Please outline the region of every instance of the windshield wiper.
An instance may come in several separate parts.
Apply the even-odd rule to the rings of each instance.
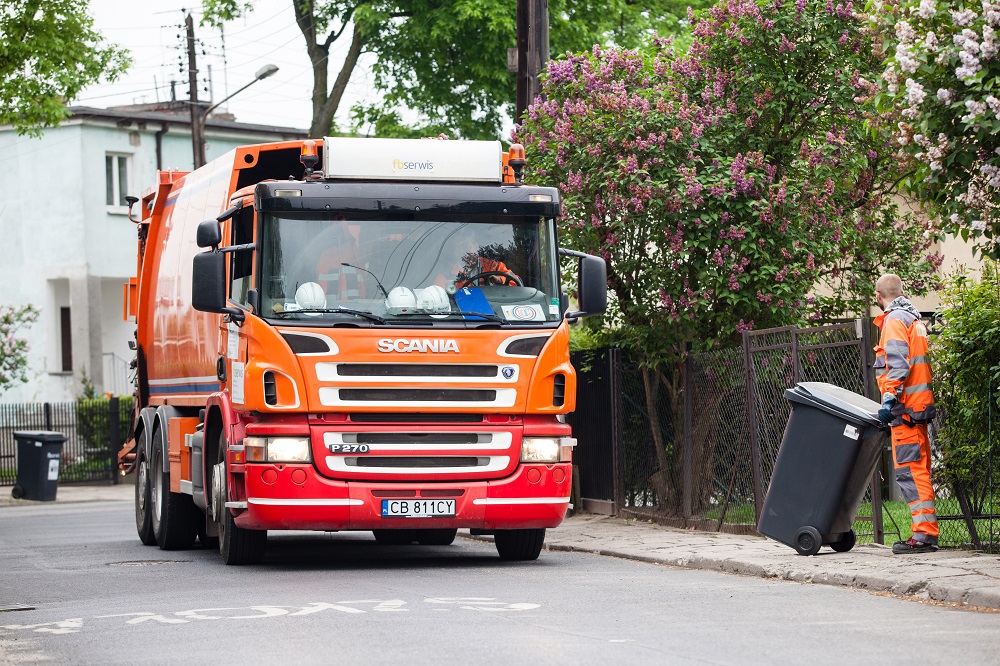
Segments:
[[[437,317],[456,315],[470,317],[479,317],[486,320],[504,323],[504,319],[492,313],[473,312],[461,311],[448,311],[450,312],[428,313],[411,312],[407,313],[401,313],[393,316],[406,317],[421,316],[439,318]]]
[[[285,311],[273,313],[277,316],[281,316],[301,314],[348,314],[357,316],[383,324],[387,323],[385,319],[372,313],[348,308],[339,307],[337,308],[328,308],[304,309]]]

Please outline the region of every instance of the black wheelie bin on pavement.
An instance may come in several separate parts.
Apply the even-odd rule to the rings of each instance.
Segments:
[[[815,555],[822,545],[829,545],[838,552],[847,552],[855,545],[854,519],[889,435],[877,418],[878,403],[835,385],[817,382],[804,382],[784,392],[785,397],[791,404],[791,411],[776,460],[758,524],[760,533],[792,547],[801,555]]]
[[[32,500],[55,501],[57,493],[62,446],[66,439],[64,433],[48,431],[14,431],[14,436],[17,448],[17,473],[16,482],[12,490],[12,497]]]

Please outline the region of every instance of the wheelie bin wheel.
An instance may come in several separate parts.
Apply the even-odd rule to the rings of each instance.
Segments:
[[[853,529],[843,534],[839,540],[829,545],[837,552],[847,552],[851,550],[856,543],[856,535]]]
[[[822,538],[818,530],[811,526],[804,526],[798,531],[795,541],[795,549],[800,555],[809,556],[815,555],[819,550],[822,545]]]
[[[24,497],[25,493],[23,488],[19,485],[14,485],[11,491],[11,494],[14,499],[20,499]]]

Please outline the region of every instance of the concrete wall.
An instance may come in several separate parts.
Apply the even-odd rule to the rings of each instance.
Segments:
[[[130,156],[128,194],[138,196],[153,184],[157,166],[156,135],[161,123],[120,125],[109,119],[75,116],[62,126],[46,131],[41,138],[18,137],[9,127],[0,127],[0,181],[6,184],[0,200],[0,235],[3,251],[0,305],[33,304],[41,309],[39,320],[23,335],[29,342],[29,382],[0,393],[1,402],[68,401],[79,395],[83,368],[99,392],[105,390],[104,370],[134,357],[128,345],[135,325],[122,319],[122,286],[136,271],[136,227],[128,218],[124,207],[107,206],[105,155],[111,153]],[[162,137],[162,168],[190,170],[192,149],[189,130],[173,126]],[[210,131],[205,152],[210,160],[239,145],[282,139],[231,130],[222,133]],[[72,372],[62,371],[60,307],[71,308]],[[108,377],[108,388],[116,388],[114,378]]]

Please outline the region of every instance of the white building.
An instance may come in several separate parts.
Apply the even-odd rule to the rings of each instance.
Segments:
[[[0,402],[55,402],[73,400],[80,392],[84,371],[99,392],[132,394],[128,365],[134,354],[129,348],[135,325],[122,319],[122,286],[136,272],[136,226],[128,219],[125,195],[137,196],[153,185],[157,169],[192,169],[191,119],[185,102],[167,104],[106,109],[70,107],[72,115],[59,127],[47,130],[40,139],[18,136],[10,126],[0,126],[0,182],[8,183],[0,197],[0,237],[3,249],[0,305],[33,304],[41,310],[39,320],[22,334],[30,343],[28,381],[2,393]],[[240,123],[212,117],[206,123],[206,154],[208,161],[239,145],[304,138],[303,130]]]

